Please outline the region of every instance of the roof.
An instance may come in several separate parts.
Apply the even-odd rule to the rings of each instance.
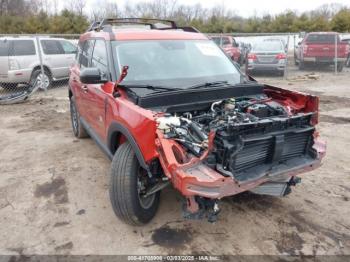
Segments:
[[[329,31],[331,32],[310,32],[307,34],[325,34],[336,35],[340,34],[337,32],[333,32]]]
[[[200,33],[185,32],[181,30],[157,30],[135,29],[125,29],[121,30],[113,30],[113,33],[106,32],[102,31],[98,32],[94,31],[90,31],[83,34],[80,38],[80,40],[84,40],[88,38],[101,37],[107,40],[116,40],[120,41],[135,40],[206,40],[208,39],[204,34]]]
[[[27,36],[23,35],[25,36],[1,36],[0,39],[5,40],[3,39],[12,40],[35,40],[37,37],[35,36]],[[64,38],[51,37],[49,36],[38,36],[39,39],[42,40],[68,40]]]
[[[176,22],[171,20],[158,19],[154,18],[139,18],[136,17],[132,18],[106,18],[100,21],[94,21],[88,29],[86,33],[81,36],[80,40],[93,37],[101,37],[107,40],[116,40],[120,41],[127,40],[207,40],[208,38],[193,27],[189,26],[178,26]]]

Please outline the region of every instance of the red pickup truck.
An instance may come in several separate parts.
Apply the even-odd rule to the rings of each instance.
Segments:
[[[304,38],[298,45],[295,50],[294,56],[295,58],[295,64],[298,65],[300,70],[304,69],[305,66],[309,64],[320,65],[335,65],[335,58],[337,55],[337,68],[338,72],[341,72],[347,59],[349,51],[349,46],[345,43],[341,41],[338,33],[334,32],[313,32],[307,34]],[[335,46],[337,42],[337,50]]]
[[[224,50],[225,53],[234,61],[240,64],[241,66],[243,63],[243,59],[244,59],[241,54],[241,51],[238,44],[232,36],[210,36],[211,39]]]

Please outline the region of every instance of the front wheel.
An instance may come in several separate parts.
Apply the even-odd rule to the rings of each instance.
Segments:
[[[349,55],[346,62],[345,66],[348,67],[350,67],[350,55]]]
[[[298,66],[299,70],[304,70],[305,69],[305,65],[303,61],[301,60],[300,59]]]
[[[111,203],[116,216],[120,218],[124,222],[133,225],[143,225],[150,221],[155,215],[158,209],[160,197],[160,192],[155,193],[145,197],[145,192],[150,186],[150,182],[147,173],[140,165],[134,151],[129,143],[125,142],[118,148],[113,158],[112,162],[110,180],[110,187],[109,191]]]
[[[298,66],[299,64],[299,60],[298,62],[297,57],[294,53],[294,62],[295,66]]]

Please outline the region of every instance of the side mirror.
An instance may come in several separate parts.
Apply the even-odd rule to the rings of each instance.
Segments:
[[[100,69],[96,68],[85,68],[81,71],[80,76],[80,81],[85,84],[100,84],[108,82],[108,80],[103,73],[101,73]]]

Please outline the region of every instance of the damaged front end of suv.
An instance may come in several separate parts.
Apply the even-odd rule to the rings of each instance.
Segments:
[[[300,179],[297,175],[314,169],[318,167],[325,152],[325,143],[320,140],[318,133],[315,129],[318,119],[318,98],[313,96],[269,86],[254,83],[234,87],[230,89],[238,94],[234,96],[227,94],[228,98],[207,102],[166,108],[166,113],[157,114],[157,135],[156,144],[159,154],[159,159],[165,175],[187,200],[185,212],[185,216],[189,218],[201,218],[205,216],[211,221],[215,221],[219,211],[218,202],[221,198],[248,191],[258,194],[277,196],[284,196],[292,192],[290,187],[299,183]],[[215,91],[217,95],[222,94],[223,90],[219,89]]]
[[[241,72],[236,64],[216,44],[193,28],[176,26],[171,20],[168,28],[157,29],[155,24],[148,30],[133,30],[125,29],[113,31],[112,24],[129,23],[145,24],[144,19],[121,19],[117,18],[95,23],[89,31],[81,37],[79,46],[83,47],[78,57],[84,57],[84,48],[89,50],[91,41],[95,41],[95,47],[101,47],[97,54],[106,49],[96,39],[104,38],[108,44],[109,70],[103,71],[98,67],[80,68],[79,63],[75,64],[71,70],[69,91],[72,125],[75,136],[81,138],[89,134],[112,161],[110,174],[109,193],[113,210],[122,221],[134,225],[144,225],[154,217],[159,207],[160,191],[170,184],[185,197],[184,214],[187,218],[206,218],[210,221],[215,221],[220,210],[218,200],[247,191],[264,195],[283,196],[291,191],[290,187],[300,182],[298,174],[317,168],[325,152],[325,144],[321,141],[315,128],[318,120],[318,97],[258,83]]]

